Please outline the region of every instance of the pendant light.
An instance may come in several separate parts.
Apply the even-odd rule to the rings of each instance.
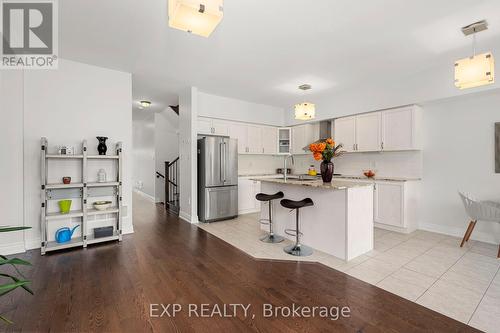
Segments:
[[[491,52],[484,53],[476,55],[476,33],[486,30],[488,27],[487,21],[483,20],[464,27],[461,30],[465,36],[472,35],[473,41],[473,55],[470,57],[458,60],[455,63],[455,86],[460,89],[465,89],[494,83],[494,59]]]
[[[298,120],[310,120],[315,118],[315,104],[308,102],[304,102],[302,103],[296,104],[294,108],[295,110],[295,119]],[[304,92],[311,89],[311,85],[308,84],[304,84],[298,87],[298,88]]]
[[[189,32],[204,37],[209,37],[223,18],[223,0],[168,0],[168,6],[169,26],[173,28]]]

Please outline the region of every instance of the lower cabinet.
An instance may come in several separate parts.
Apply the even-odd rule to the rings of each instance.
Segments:
[[[252,213],[260,211],[260,204],[255,198],[256,194],[260,192],[260,182],[243,177],[238,177],[238,214],[245,214]]]
[[[407,181],[405,182],[385,182],[375,182],[374,187],[374,221],[376,226],[382,228],[394,231],[408,233],[417,229],[417,218],[418,186],[418,182]]]

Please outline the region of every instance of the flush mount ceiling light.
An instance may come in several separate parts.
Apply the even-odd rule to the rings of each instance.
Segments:
[[[470,57],[458,60],[455,63],[455,86],[461,89],[465,89],[494,83],[494,59],[491,52],[476,55],[476,33],[486,30],[488,27],[488,23],[484,20],[465,26],[461,30],[465,36],[472,35],[473,41],[473,55]]]
[[[223,0],[169,0],[168,4],[169,26],[173,28],[189,32],[204,37],[209,37],[223,18]]]
[[[142,109],[149,108],[151,106],[151,102],[146,100],[142,100],[138,103],[140,104],[140,108]]]
[[[295,105],[295,119],[298,120],[310,120],[315,118],[315,104],[308,102],[304,102]],[[311,89],[311,85],[307,84],[304,84],[298,87],[298,88],[304,92]]]

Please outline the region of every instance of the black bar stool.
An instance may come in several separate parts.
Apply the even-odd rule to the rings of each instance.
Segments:
[[[281,200],[280,202],[283,207],[291,209],[296,209],[296,229],[285,229],[285,233],[292,236],[296,236],[296,241],[294,245],[286,246],[283,250],[288,254],[296,256],[307,256],[311,255],[314,251],[310,247],[300,244],[300,236],[303,234],[300,232],[299,221],[299,209],[305,207],[314,205],[312,199],[308,198],[298,201],[286,199]]]
[[[259,201],[268,202],[269,208],[269,219],[261,219],[260,222],[262,224],[269,225],[269,234],[259,239],[267,243],[278,243],[283,241],[284,239],[283,237],[278,235],[274,235],[273,229],[272,218],[272,210],[273,200],[280,199],[284,197],[284,193],[280,191],[275,194],[268,195],[270,194],[258,193],[255,198]]]

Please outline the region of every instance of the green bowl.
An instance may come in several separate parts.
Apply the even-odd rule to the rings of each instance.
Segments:
[[[58,201],[58,202],[60,210],[60,213],[65,214],[69,213],[71,208],[72,200],[62,200]]]

